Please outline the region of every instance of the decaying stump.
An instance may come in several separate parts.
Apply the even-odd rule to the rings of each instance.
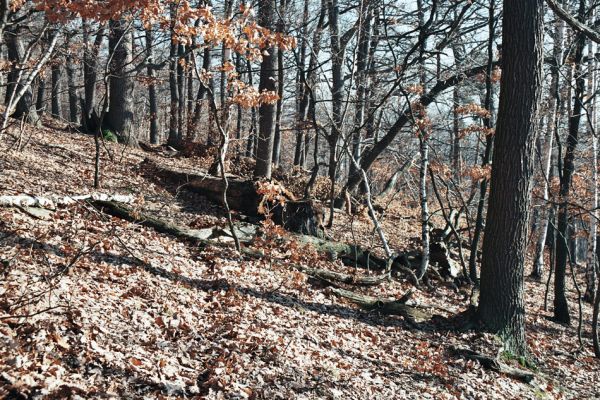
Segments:
[[[243,179],[235,176],[228,176],[227,202],[231,209],[252,217],[264,217],[264,213],[269,213],[276,224],[283,226],[289,231],[319,237],[323,237],[323,210],[311,200],[296,200],[292,193],[287,190],[281,185],[268,183],[268,191],[261,187],[261,182]],[[222,194],[224,187],[223,179],[206,173],[186,171],[159,166],[153,160],[145,159],[142,166],[152,177],[159,180],[161,184],[174,186],[178,189],[185,189],[203,195],[213,202],[222,205]]]
[[[442,276],[448,276],[453,278],[457,278],[462,275],[462,271],[460,266],[458,262],[451,258],[451,254],[448,247],[444,241],[434,241],[430,246],[430,258],[433,263],[437,263],[440,268],[440,272]]]
[[[277,204],[272,211],[272,218],[275,223],[282,226],[289,231],[302,234],[313,236],[320,238],[324,238],[324,226],[323,222],[325,217],[325,212],[323,208],[317,205],[311,200],[302,200],[298,201],[288,201],[283,204]]]

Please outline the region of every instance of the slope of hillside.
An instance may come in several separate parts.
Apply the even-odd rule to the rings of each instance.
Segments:
[[[546,320],[551,313],[543,310],[543,284],[527,282],[528,343],[538,363],[535,380],[528,384],[483,368],[478,362],[451,355],[450,346],[466,347],[494,356],[499,346],[491,335],[454,331],[445,319],[467,308],[469,294],[442,285],[415,292],[408,303],[428,306],[436,316],[430,323],[415,324],[400,317],[365,311],[334,295],[327,286],[290,267],[290,261],[352,274],[356,270],[318,256],[313,251],[266,240],[262,247],[267,256],[260,259],[243,258],[231,248],[220,246],[198,247],[148,228],[104,214],[85,202],[57,208],[48,218],[38,219],[18,208],[0,207],[0,396],[11,398],[243,398],[263,399],[366,398],[591,398],[600,396],[600,369],[590,350],[590,307],[583,304],[584,348],[580,351],[575,327],[564,327]],[[20,151],[12,134],[0,138],[0,195],[69,195],[93,193],[93,138],[58,129],[45,128],[25,133]],[[226,224],[222,210],[199,196],[161,187],[139,167],[145,157],[191,169],[201,160],[175,158],[107,143],[102,158],[102,193],[135,195],[134,209],[185,226],[200,228]],[[404,216],[389,217],[384,226],[393,246],[402,247],[417,231],[416,210],[405,209]],[[365,234],[371,230],[370,223],[345,216],[338,219],[331,235],[339,239],[378,243]],[[345,287],[355,291],[376,296],[400,298],[411,288],[411,282],[400,279],[369,288]],[[569,291],[571,304],[577,304],[574,291]]]

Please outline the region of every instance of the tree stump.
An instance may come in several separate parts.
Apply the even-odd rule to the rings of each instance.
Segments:
[[[293,232],[323,238],[324,236],[324,226],[323,221],[325,217],[325,213],[322,207],[316,205],[314,201],[310,200],[302,200],[298,201],[288,201],[283,204],[277,204],[272,211],[272,218],[275,223],[282,226],[287,230]]]

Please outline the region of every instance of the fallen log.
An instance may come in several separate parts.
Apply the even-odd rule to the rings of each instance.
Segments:
[[[169,234],[182,239],[204,244],[220,245],[219,241],[230,241],[232,237],[231,232],[222,228],[191,229],[174,224],[146,215],[136,212],[118,204],[100,200],[89,200],[90,204],[102,211],[116,217],[151,228],[159,232]],[[369,286],[380,284],[389,278],[388,274],[373,276],[358,276],[340,273],[323,269],[311,268],[296,264],[291,264],[291,267],[311,276],[326,280],[342,283]],[[239,224],[234,227],[241,243],[248,243],[252,241],[258,232],[258,226],[247,224]],[[264,253],[244,246],[241,250],[243,255],[255,258],[264,258]]]
[[[231,233],[223,228],[192,229],[167,222],[136,211],[115,202],[89,199],[89,203],[109,214],[128,221],[152,228],[162,233],[170,234],[177,237],[189,240],[205,241],[211,239],[223,237],[231,237]],[[346,259],[351,266],[356,262],[362,266],[377,269],[384,269],[386,264],[385,260],[372,254],[368,250],[349,244],[321,239],[307,235],[291,234],[289,240],[297,240],[300,244],[312,245],[318,251],[326,254],[335,259]],[[259,227],[251,224],[236,223],[236,232],[241,241],[248,243],[257,235]]]
[[[114,202],[102,200],[87,200],[90,204],[102,211],[119,218],[151,228],[159,232],[169,234],[182,239],[204,243],[208,241],[225,237],[232,238],[231,232],[219,227],[200,229],[192,229],[167,222],[135,211]],[[236,233],[241,242],[248,242],[254,238],[257,227],[250,228],[246,223],[237,227]]]
[[[228,175],[227,201],[230,209],[252,217],[263,217],[269,213],[275,223],[285,227],[288,231],[319,237],[324,237],[323,220],[324,214],[322,208],[311,200],[297,200],[291,192],[281,185],[274,182],[264,182],[248,180]],[[169,185],[188,190],[203,195],[213,202],[222,205],[224,185],[222,177],[213,176],[205,172],[195,171],[187,171],[160,166],[150,159],[145,159],[142,164],[144,170],[163,185]]]
[[[421,323],[430,320],[432,316],[429,312],[425,311],[421,308],[416,306],[410,306],[404,303],[407,301],[408,296],[403,296],[400,300],[392,299],[384,299],[360,294],[346,290],[337,288],[332,288],[331,290],[334,294],[347,299],[367,310],[377,310],[383,313],[402,316],[412,323]]]
[[[510,366],[502,362],[497,358],[496,358],[482,354],[470,349],[451,346],[450,351],[455,355],[466,359],[478,361],[484,368],[509,376],[524,382],[529,383],[535,378],[534,374],[528,371]]]
[[[59,205],[71,205],[84,200],[98,200],[122,203],[132,203],[135,199],[135,197],[131,195],[121,195],[117,194],[113,195],[98,193],[92,193],[84,195],[62,196],[53,195],[51,196],[41,196],[19,195],[12,196],[8,195],[4,196],[0,196],[0,207],[31,207],[51,209],[55,209]]]
[[[327,254],[330,259],[340,259],[345,264],[351,266],[361,266],[370,269],[382,270],[386,268],[387,261],[381,257],[377,256],[368,250],[363,249],[356,245],[322,239],[306,235],[295,235],[293,236],[299,243],[308,244],[314,247],[319,252]]]

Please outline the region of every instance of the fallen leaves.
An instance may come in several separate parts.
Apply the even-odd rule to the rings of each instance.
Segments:
[[[482,368],[477,362],[449,357],[444,349],[452,345],[466,345],[490,355],[498,346],[490,335],[413,328],[399,317],[364,311],[325,292],[302,273],[288,269],[286,262],[305,263],[347,274],[357,274],[355,269],[322,258],[309,249],[270,244],[271,262],[244,260],[216,246],[199,249],[153,230],[105,216],[82,204],[58,209],[51,221],[41,221],[11,209],[0,209],[0,349],[0,387],[2,396],[9,390],[34,398],[63,397],[165,398],[172,397],[245,398],[492,398],[496,397],[533,398],[538,394],[549,397],[593,397],[598,389],[589,383],[600,380],[597,363],[589,354],[574,355],[573,328],[558,327],[542,317],[543,288],[528,281],[528,341],[541,361],[538,386],[528,386]],[[32,144],[21,153],[3,153],[0,186],[14,188],[13,194],[82,193],[90,183],[79,172],[87,167],[84,159],[59,164],[58,150],[36,144],[48,140],[92,157],[92,138],[48,130],[35,134]],[[106,160],[105,191],[122,192],[125,187],[143,201],[143,212],[195,228],[225,223],[218,209],[198,197],[181,193],[176,197],[148,181],[137,167],[146,155],[139,150],[126,151],[120,164]],[[449,288],[439,287],[436,293],[416,291],[411,302],[432,305],[449,316],[464,307],[464,297]],[[411,221],[419,215],[399,205],[397,212],[383,222],[387,231],[400,233],[392,239],[394,246],[401,249],[418,230]],[[357,221],[346,215],[337,215],[333,236],[351,242],[355,237],[366,247],[371,244],[369,222]],[[352,288],[364,294],[388,298],[401,296],[411,285],[396,280],[371,288]],[[87,249],[67,273],[60,273],[83,249]],[[27,318],[18,318],[56,306],[62,306]],[[191,161],[171,159],[167,162],[185,164]]]

